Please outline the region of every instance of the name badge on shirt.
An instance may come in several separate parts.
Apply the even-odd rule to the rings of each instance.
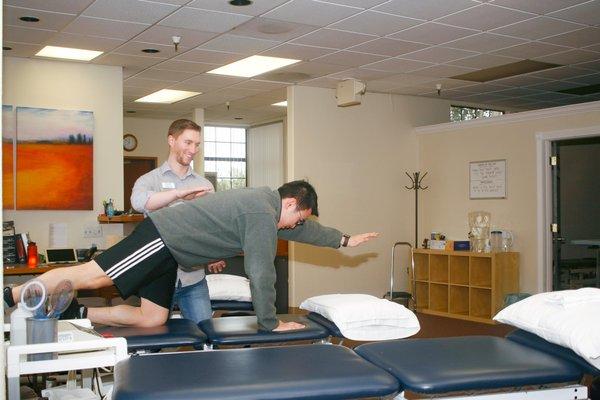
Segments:
[[[175,183],[171,182],[162,182],[161,185],[162,189],[175,189]]]

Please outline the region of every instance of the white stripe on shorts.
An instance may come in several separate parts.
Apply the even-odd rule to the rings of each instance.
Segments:
[[[106,274],[112,279],[116,278],[118,275],[136,265],[140,262],[144,260],[164,247],[164,243],[162,242],[161,238],[158,238],[153,241],[147,244],[108,269],[106,270]]]

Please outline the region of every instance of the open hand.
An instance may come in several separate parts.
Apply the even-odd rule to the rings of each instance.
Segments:
[[[358,246],[363,243],[368,241],[379,236],[379,232],[371,232],[367,233],[364,233],[350,236],[347,247],[354,247]]]
[[[272,330],[276,332],[281,332],[285,331],[302,329],[306,327],[302,324],[295,322],[287,322],[279,321],[279,322],[278,326]]]
[[[203,196],[214,191],[211,187],[195,187],[192,188],[179,189],[177,195],[178,199],[188,200],[192,200],[199,197]]]

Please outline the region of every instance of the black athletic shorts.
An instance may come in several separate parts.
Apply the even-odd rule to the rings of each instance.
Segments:
[[[150,218],[145,218],[130,235],[97,256],[94,260],[112,280],[121,295],[124,299],[132,295],[137,295],[169,310],[172,301],[178,265],[163,241]]]

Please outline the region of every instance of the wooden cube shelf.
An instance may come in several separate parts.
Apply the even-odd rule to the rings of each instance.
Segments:
[[[519,292],[519,254],[515,252],[483,253],[437,250],[415,249],[413,253],[415,265],[417,310],[421,312],[482,322],[493,323],[491,318],[502,308],[505,294]]]

